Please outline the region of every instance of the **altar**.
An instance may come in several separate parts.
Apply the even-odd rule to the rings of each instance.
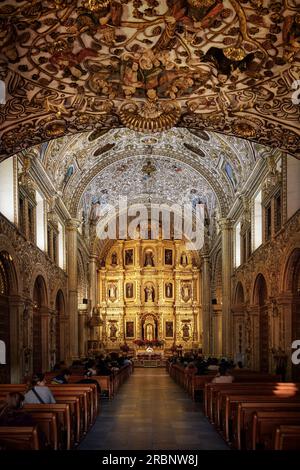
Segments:
[[[136,367],[163,367],[165,364],[164,356],[162,352],[156,352],[153,348],[149,347],[144,350],[145,351],[140,351],[136,353],[136,356],[134,360],[134,363]]]

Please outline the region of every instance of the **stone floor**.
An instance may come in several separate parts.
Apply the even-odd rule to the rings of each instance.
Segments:
[[[80,445],[80,450],[162,450],[225,450],[229,448],[203,415],[200,403],[194,403],[190,398],[169,376],[164,369],[155,368],[143,369],[136,369],[134,373],[121,388],[113,400],[102,400],[101,411],[94,426]]]

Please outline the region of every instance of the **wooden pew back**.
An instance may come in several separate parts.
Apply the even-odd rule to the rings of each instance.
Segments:
[[[280,425],[276,430],[274,438],[274,447],[273,445],[274,450],[299,450],[300,446],[300,426],[290,425]]]
[[[0,426],[0,450],[40,450],[37,426],[31,427],[8,427]]]

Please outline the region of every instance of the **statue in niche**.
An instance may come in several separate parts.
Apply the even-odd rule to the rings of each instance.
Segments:
[[[145,302],[154,302],[154,295],[155,297],[154,288],[151,286],[146,286],[145,289]]]
[[[130,249],[125,251],[125,264],[128,265],[132,265],[133,263],[133,249]]]
[[[165,286],[165,294],[166,298],[172,298],[173,294],[173,287],[172,283],[167,283]]]
[[[110,328],[110,339],[116,339],[117,328],[115,324],[116,323],[111,323]]]
[[[149,266],[153,267],[154,266],[154,262],[153,253],[150,251],[146,251],[145,254],[145,258],[144,267]]]
[[[182,298],[184,301],[185,302],[189,301],[191,298],[191,293],[192,293],[191,289],[191,285],[190,283],[186,283],[182,285],[181,290],[181,294]]]
[[[183,252],[181,256],[180,263],[183,266],[187,266],[188,264],[188,260],[187,256],[185,252]]]
[[[151,341],[155,340],[154,339],[154,332],[153,325],[149,323],[149,324],[146,325],[146,332],[145,337],[146,335],[146,340]]]
[[[112,266],[116,266],[118,264],[117,253],[115,252],[113,252],[111,258],[111,264]]]
[[[165,252],[165,264],[168,265],[172,265],[173,261],[172,260],[173,254],[172,250],[168,249],[166,249]]]
[[[129,298],[133,298],[133,283],[127,283],[126,286],[126,297]]]
[[[115,284],[111,284],[108,289],[108,296],[110,300],[115,300],[117,297],[117,288]]]
[[[183,339],[189,339],[190,337],[190,328],[188,324],[189,323],[184,323],[182,327],[182,335]]]

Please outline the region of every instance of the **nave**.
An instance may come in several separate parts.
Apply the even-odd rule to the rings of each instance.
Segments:
[[[113,400],[102,401],[100,413],[93,427],[80,445],[79,450],[136,450],[140,449],[155,450],[227,450],[227,446],[205,417],[202,411],[202,404],[198,402],[193,402],[189,396],[173,381],[163,368],[144,368],[136,369],[119,391]]]

